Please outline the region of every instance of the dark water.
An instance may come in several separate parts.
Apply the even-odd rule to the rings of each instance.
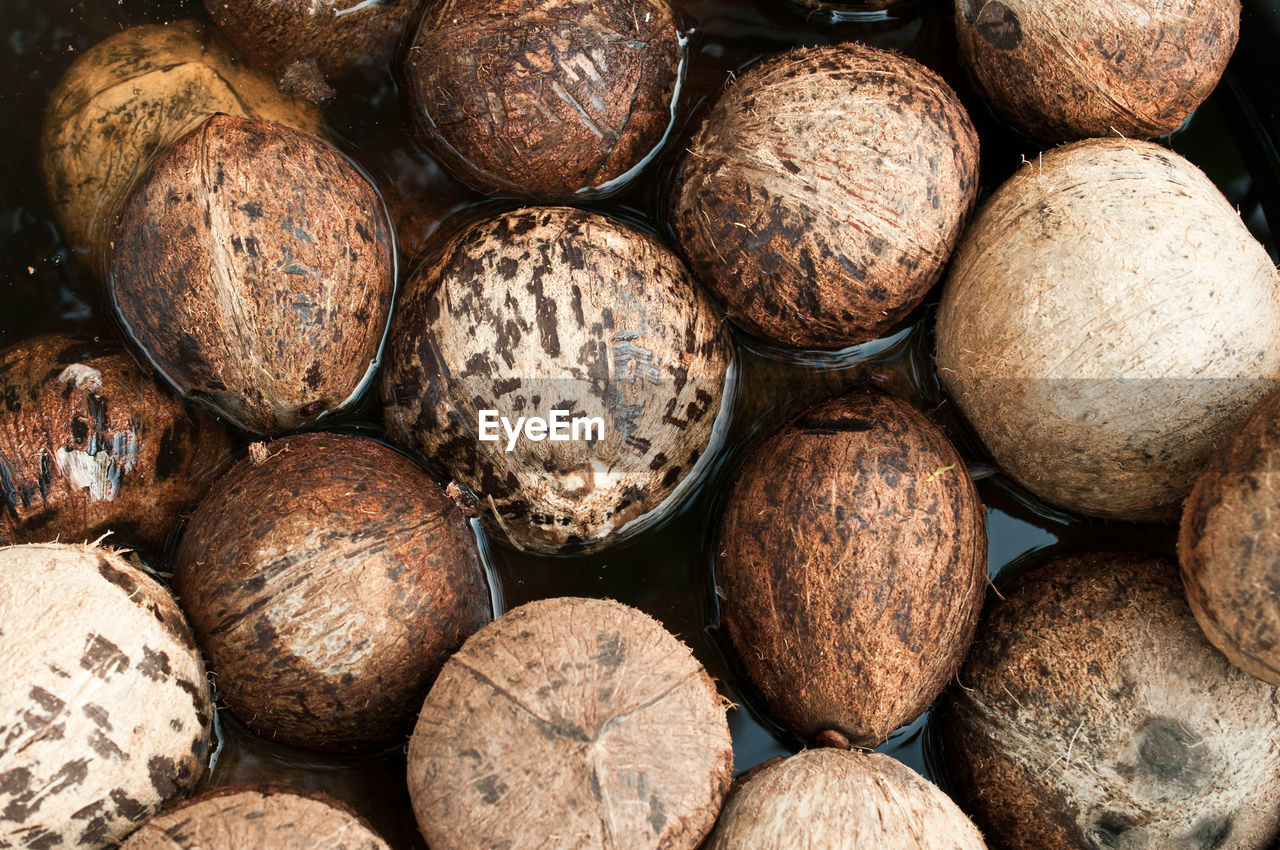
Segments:
[[[738,771],[797,746],[775,725],[741,677],[717,630],[710,551],[715,517],[737,460],[752,438],[766,433],[816,398],[868,381],[927,410],[949,431],[971,464],[988,509],[989,572],[1054,553],[1109,546],[1173,552],[1174,531],[1171,527],[1119,525],[1075,518],[1044,507],[996,473],[943,399],[930,359],[934,294],[890,337],[837,353],[786,352],[737,332],[739,381],[725,451],[670,518],[639,536],[591,557],[540,558],[491,545],[490,562],[507,606],[554,595],[609,596],[653,614],[689,643],[738,708],[729,713]],[[38,142],[42,108],[53,85],[79,52],[128,25],[205,16],[200,2],[121,0],[0,0],[7,28],[0,52],[0,236],[0,347],[39,332],[76,329],[114,335],[93,271],[73,263],[60,239],[39,178]],[[918,2],[898,19],[832,23],[804,17],[779,0],[682,0],[686,28],[691,30],[686,81],[674,134],[662,156],[623,194],[593,206],[665,229],[666,178],[705,106],[727,78],[760,57],[801,45],[858,39],[908,52],[940,72],[964,95],[983,138],[983,188],[987,192],[1040,150],[1001,127],[969,93],[956,62],[946,2]],[[448,177],[409,141],[393,76],[388,69],[339,86],[339,96],[325,111],[333,137],[377,179],[404,224],[401,241],[409,249],[444,216],[481,200]],[[327,792],[354,805],[398,848],[422,847],[408,809],[400,752],[361,757],[335,757],[282,747],[255,737],[226,712],[219,712],[220,750],[206,786],[276,780]],[[1205,169],[1275,255],[1256,175],[1274,171],[1275,163],[1250,159],[1261,146],[1248,136],[1249,117],[1235,86],[1228,82],[1169,143]],[[927,716],[897,732],[882,749],[945,785],[940,752],[925,745]],[[373,436],[381,435],[376,412],[366,402],[338,426]]]

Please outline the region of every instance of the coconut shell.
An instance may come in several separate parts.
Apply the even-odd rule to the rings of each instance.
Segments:
[[[918,304],[940,276],[977,196],[978,136],[957,97],[938,75],[905,56],[858,44],[841,44],[799,50],[766,60],[730,84],[696,134],[677,178],[672,218],[681,246],[700,280],[708,285],[732,318],[752,332],[778,342],[804,348],[838,348],[881,336]]]
[[[55,334],[29,338],[0,352],[0,542],[89,541],[111,531],[119,541],[160,550],[183,509],[196,501],[206,490],[214,469],[230,456],[231,440],[224,427],[203,411],[171,394],[118,345],[79,335]]]
[[[152,156],[216,113],[274,120],[315,132],[323,122],[318,111],[293,98],[279,93],[269,77],[237,60],[214,32],[193,21],[182,21],[164,26],[139,26],[123,31],[83,53],[58,83],[46,109],[41,147],[44,178],[64,240],[96,271],[105,269],[116,215]]]
[[[349,405],[373,376],[396,285],[393,237],[378,192],[351,161],[317,137],[277,123],[217,115],[184,137],[155,161],[127,202],[116,233],[111,272],[111,291],[120,321],[153,364],[182,393],[205,402],[247,431],[272,434],[286,432]]]
[[[410,113],[419,139],[462,180],[482,191],[507,193],[547,200],[567,200],[588,189],[604,190],[639,165],[662,140],[670,123],[682,52],[675,11],[668,0],[445,0],[428,4],[403,68]]]
[[[478,496],[486,529],[520,547],[546,552],[600,547],[649,524],[664,514],[657,509],[701,468],[700,458],[720,442],[714,425],[721,406],[731,348],[729,335],[710,300],[699,290],[681,261],[654,237],[602,216],[565,207],[516,210],[469,226],[413,277],[398,308],[380,385],[389,435]],[[515,424],[520,416],[549,417],[553,409],[603,421],[589,439],[561,441],[518,439],[510,452],[507,439],[480,441],[480,410],[495,410]]]
[[[826,748],[805,751],[768,765],[736,781],[705,850],[790,850],[801,846],[809,850],[985,850],[986,846],[975,826],[942,791],[909,768],[886,755]]]
[[[1078,3],[1073,0],[956,0],[955,16],[960,52],[972,80],[987,103],[1028,136],[1052,142],[1093,137],[1151,138],[1175,131],[1215,88],[1237,43],[1241,12],[1241,0],[1187,0],[1177,3],[1119,0],[1103,5]]]
[[[264,460],[242,459],[218,481],[188,524],[174,564],[174,583],[228,706],[254,730],[273,739],[313,749],[358,750],[388,743],[407,733],[428,688],[446,657],[492,617],[490,594],[472,531],[456,506],[430,478],[408,459],[373,439],[316,432],[271,442]]]
[[[420,829],[432,850],[459,848],[542,847],[692,850],[710,831],[730,782],[732,751],[725,706],[706,671],[685,646],[652,618],[632,608],[607,600],[561,598],[533,602],[512,610],[472,637],[446,664],[424,704],[409,747],[409,789]]]
[[[940,713],[944,744],[960,798],[994,846],[1046,850],[1086,848],[1213,848],[1223,850],[1270,847],[1280,827],[1280,698],[1276,689],[1237,670],[1204,638],[1184,600],[1175,565],[1167,559],[1140,553],[1061,556],[1006,584],[983,616],[977,641]]]
[[[1253,405],[1280,383],[1280,278],[1265,249],[1250,234],[1231,205],[1197,167],[1156,144],[1118,140],[1088,140],[1051,151],[1027,164],[992,195],[968,230],[948,274],[937,321],[937,365],[943,385],[1005,473],[1049,503],[1085,514],[1128,520],[1173,520],[1212,450]]]
[[[117,843],[169,800],[189,791],[205,768],[213,710],[204,667],[177,606],[161,586],[108,549],[48,544],[0,548],[0,719],[0,846],[53,850],[99,848]]]
[[[720,521],[715,569],[722,622],[746,671],[775,715],[801,739],[811,742],[827,730],[837,731],[857,746],[874,747],[926,709],[957,669],[972,639],[985,588],[986,540],[983,508],[961,458],[940,430],[911,405],[877,393],[860,392],[812,407],[787,426],[755,447],[739,472]]]

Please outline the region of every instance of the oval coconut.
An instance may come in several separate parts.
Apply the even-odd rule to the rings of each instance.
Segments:
[[[1230,204],[1196,166],[1155,144],[1120,140],[1087,140],[1054,150],[1027,164],[993,194],[969,228],[949,272],[937,320],[937,365],[946,389],[1004,471],[1047,502],[1085,514],[1127,520],[1172,520],[1212,450],[1256,402],[1280,384],[1280,278],[1265,249],[1252,237]]]
[[[170,393],[118,345],[79,335],[54,334],[30,338],[0,352],[0,542],[41,542],[54,539],[86,542],[112,531],[117,540],[159,551],[184,508],[196,501],[206,489],[216,468],[231,455],[230,439],[224,427],[204,412]]]
[[[204,771],[213,711],[205,669],[176,604],[161,586],[108,549],[48,544],[0,548],[0,797],[0,846],[60,850],[99,848],[118,842],[168,801],[189,791]]]
[[[696,478],[703,456],[720,441],[714,426],[720,411],[732,344],[722,320],[676,256],[653,236],[599,215],[569,208],[522,209],[476,223],[455,236],[409,283],[396,315],[380,386],[389,434],[478,496],[487,530],[521,547],[545,552],[599,547],[655,522],[683,482]],[[504,430],[495,424],[490,442],[479,440],[481,410],[495,411],[514,426],[521,416],[550,419],[554,410],[574,419],[599,419],[603,428],[568,430],[568,440],[518,438],[512,446]]]
[[[127,202],[116,233],[109,286],[119,319],[153,364],[182,393],[205,402],[247,431],[274,434],[293,429],[350,404],[372,377],[391,310],[395,281],[394,241],[379,194],[351,161],[315,136],[276,123],[216,115],[177,142],[153,163]]]
[[[961,800],[994,846],[1048,850],[1088,848],[1183,848],[1237,850],[1270,848],[1280,826],[1280,698],[1276,689],[1237,670],[1204,638],[1183,598],[1175,564],[1158,556],[1126,553],[1060,556],[1003,586],[983,617],[976,643],[940,713],[945,749]]]
[[[732,755],[725,705],[709,676],[687,648],[649,615],[608,600],[562,598],[533,602],[513,609],[469,639],[445,666],[425,702],[409,747],[409,788],[420,829],[432,849],[513,847],[695,849],[710,830],[729,786]]]
[[[854,344],[882,335],[916,306],[939,278],[973,206],[978,186],[978,137],[961,103],[939,76],[907,57],[855,43],[801,49],[766,60],[730,84],[695,136],[677,179],[671,222],[698,278],[708,285],[733,319],[754,333],[790,346],[830,349]]]
[[[199,506],[186,529],[174,565],[174,584],[228,706],[259,734],[297,746],[333,750],[360,750],[391,742],[407,732],[430,685],[445,659],[492,617],[490,593],[473,534],[458,508],[426,474],[400,453],[366,438],[317,432],[273,441],[264,460],[243,459],[222,477]]]

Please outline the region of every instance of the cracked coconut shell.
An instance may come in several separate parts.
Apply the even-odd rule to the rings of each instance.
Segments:
[[[424,704],[409,747],[409,788],[419,826],[432,850],[493,850],[513,846],[541,847],[693,850],[711,829],[730,781],[732,750],[724,703],[710,678],[686,646],[645,613],[609,600],[561,598],[533,602],[512,610],[475,635],[446,664]]]
[[[348,158],[315,136],[275,123],[218,115],[207,120],[155,160],[126,203],[115,237],[109,285],[119,319],[152,363],[182,394],[201,400],[247,431],[272,435],[291,430],[349,405],[372,377],[389,317],[395,283],[394,241],[379,194]]]
[[[977,642],[938,713],[949,767],[961,802],[993,845],[1011,850],[1077,850],[1083,848],[1258,850],[1271,847],[1280,827],[1280,698],[1276,689],[1236,669],[1203,636],[1185,602],[1175,563],[1139,552],[1058,557],[1004,584],[984,615]]]
[[[273,441],[264,460],[242,459],[215,484],[187,525],[174,565],[174,584],[228,707],[260,735],[297,746],[328,750],[363,750],[404,738],[430,685],[445,659],[492,617],[490,593],[471,528],[451,499],[409,459],[372,439],[315,432]]]
[[[47,544],[0,548],[0,760],[0,846],[57,850],[88,850],[116,844],[169,800],[188,792],[205,770],[213,710],[205,669],[176,604],[160,585],[110,550],[90,546]]]
[[[938,280],[974,204],[978,185],[978,138],[956,94],[935,73],[907,57],[855,43],[800,49],[765,61],[731,83],[697,132],[677,177],[672,222],[696,276],[709,287],[733,319],[758,336],[799,348],[833,349],[879,337],[907,315]]]
[[[715,571],[722,623],[749,677],[776,716],[802,740],[812,742],[831,729],[858,746],[873,747],[925,710],[954,674],[970,644],[986,586],[986,539],[983,507],[961,457],[930,419],[906,403],[878,393],[860,392],[814,406],[750,452],[731,489],[719,525]]]

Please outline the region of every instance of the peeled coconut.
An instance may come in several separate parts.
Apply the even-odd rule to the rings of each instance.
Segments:
[[[1005,584],[985,614],[973,649],[941,708],[942,741],[961,801],[994,846],[1046,850],[1089,848],[1175,848],[1229,850],[1271,847],[1280,827],[1280,698],[1275,688],[1238,670],[1204,638],[1184,600],[1175,563],[1154,555],[1123,553],[1059,557]]]
[[[0,768],[0,846],[46,850],[102,848],[120,841],[166,802],[189,791],[204,771],[213,711],[203,664],[175,602],[161,586],[110,550],[90,546],[46,544],[0,548]]]
[[[472,637],[446,664],[424,704],[408,750],[408,784],[419,827],[432,850],[511,846],[573,848],[695,848],[710,831],[729,785],[732,755],[725,705],[708,675],[686,646],[643,612],[609,600],[562,598],[532,602],[512,610]]]
[[[992,195],[969,228],[949,272],[937,320],[937,366],[946,389],[1004,472],[1047,502],[1084,514],[1127,520],[1172,520],[1212,450],[1255,403],[1280,383],[1280,278],[1265,249],[1252,237],[1230,204],[1195,165],[1152,143],[1098,139],[1067,145],[1031,161]]]

